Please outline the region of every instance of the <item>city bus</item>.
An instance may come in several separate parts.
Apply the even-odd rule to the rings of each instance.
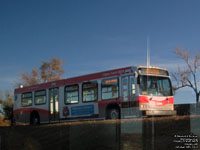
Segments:
[[[88,119],[112,119],[136,117],[149,116],[155,116],[174,115],[177,113],[174,109],[174,100],[171,82],[168,70],[157,67],[131,66],[91,74],[74,77],[35,85],[17,88],[14,92],[15,96],[14,105],[14,121],[21,123],[28,123],[32,124],[47,123],[75,120]]]

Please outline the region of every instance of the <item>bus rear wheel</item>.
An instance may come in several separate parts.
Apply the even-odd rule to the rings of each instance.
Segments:
[[[32,113],[31,116],[30,123],[31,125],[35,125],[40,124],[40,119],[38,113]]]
[[[119,110],[115,108],[111,109],[109,109],[107,115],[107,119],[113,119],[111,120],[118,119],[119,119]]]

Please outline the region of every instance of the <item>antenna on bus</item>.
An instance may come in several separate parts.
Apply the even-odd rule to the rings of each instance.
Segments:
[[[150,66],[150,58],[149,45],[149,36],[147,36],[147,68],[151,67]]]

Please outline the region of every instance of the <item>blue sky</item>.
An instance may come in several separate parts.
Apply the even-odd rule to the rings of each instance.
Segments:
[[[51,56],[58,57],[67,63],[63,66],[67,73],[62,77],[65,78],[120,67],[134,65],[145,65],[146,61],[146,44],[147,36],[150,36],[151,65],[163,67],[173,71],[179,66],[183,66],[183,62],[176,57],[173,51],[176,46],[180,46],[184,48],[189,48],[192,52],[196,52],[200,50],[200,8],[200,0],[169,0],[165,1],[157,0],[71,0],[64,1],[46,0],[20,0],[16,1],[8,0],[0,0],[0,89],[12,91],[15,83],[23,71],[31,71],[34,67],[38,68],[42,60],[50,60]],[[175,103],[180,103],[195,102],[193,92],[188,89],[184,89],[177,92]]]

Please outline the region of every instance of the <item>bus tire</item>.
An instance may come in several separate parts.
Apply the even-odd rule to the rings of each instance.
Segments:
[[[30,123],[31,125],[35,125],[40,124],[40,118],[38,113],[37,112],[33,112],[31,115]]]
[[[107,113],[107,118],[109,119],[116,120],[114,119],[119,119],[119,110],[115,108],[111,108],[113,109],[109,109]]]

